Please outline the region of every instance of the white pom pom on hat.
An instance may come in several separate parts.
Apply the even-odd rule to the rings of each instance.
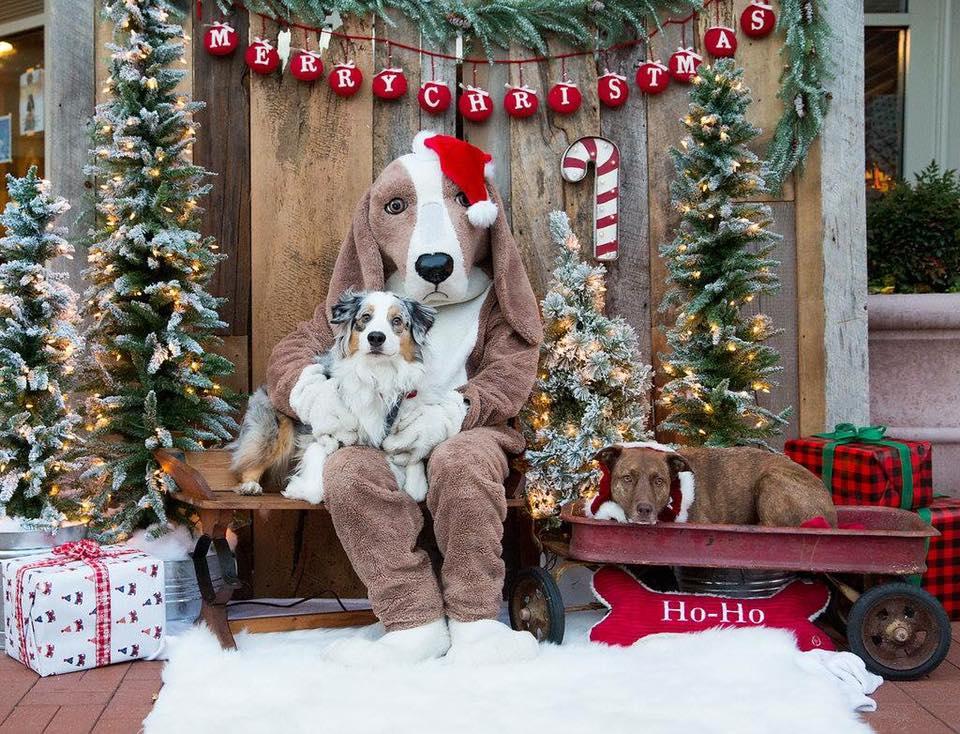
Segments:
[[[498,208],[494,202],[488,199],[484,199],[476,202],[470,205],[467,210],[467,216],[469,221],[476,227],[489,227],[496,221],[498,214]]]
[[[413,143],[413,152],[417,154],[435,154],[439,160],[442,173],[462,190],[469,203],[466,216],[473,226],[487,228],[496,221],[499,212],[497,205],[490,199],[485,180],[492,177],[494,171],[492,156],[479,148],[452,136],[435,134],[429,131],[422,131],[415,136]]]

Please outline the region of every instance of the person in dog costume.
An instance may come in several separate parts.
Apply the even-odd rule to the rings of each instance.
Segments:
[[[524,439],[506,423],[518,414],[535,384],[542,330],[537,302],[491,179],[491,155],[451,136],[419,133],[410,153],[390,162],[357,206],[350,232],[339,251],[325,305],[274,348],[267,369],[268,391],[276,408],[309,424],[311,415],[324,410],[324,377],[314,358],[332,345],[329,310],[345,289],[386,289],[433,305],[439,311],[423,356],[428,387],[442,397],[395,427],[382,446],[393,454],[406,452],[410,461],[427,458],[428,493],[426,501],[443,561],[438,580],[426,552],[416,546],[425,519],[417,502],[400,490],[381,450],[367,447],[342,447],[328,459],[323,474],[324,499],[339,537],[387,634],[378,640],[354,639],[340,641],[328,653],[331,658],[354,664],[421,660],[443,656],[471,662],[519,660],[536,656],[538,644],[528,632],[516,632],[497,621],[504,578],[501,544],[506,505],[503,482],[508,473],[508,454],[522,451]]]

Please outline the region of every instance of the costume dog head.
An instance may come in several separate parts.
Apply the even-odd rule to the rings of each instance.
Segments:
[[[381,291],[389,279],[390,290],[437,307],[466,300],[484,292],[491,281],[504,318],[528,343],[538,343],[542,337],[538,307],[518,250],[505,219],[498,193],[485,177],[491,175],[490,156],[474,146],[450,136],[421,133],[415,137],[413,152],[394,160],[383,171],[356,208],[351,232],[342,245],[332,276],[327,304],[331,310],[348,286]]]
[[[387,358],[399,355],[408,362],[417,362],[422,360],[422,348],[428,332],[434,322],[436,310],[409,298],[402,298],[388,292],[376,291],[362,293],[348,288],[333,306],[330,322],[337,329],[336,350],[341,359],[360,355],[381,356]]]
[[[642,524],[655,524],[658,520],[673,520],[684,522],[694,498],[693,476],[688,463],[682,456],[667,446],[653,442],[614,444],[599,451],[594,458],[601,466],[602,476],[600,489],[597,495],[587,506],[587,514],[598,519],[611,519]]]

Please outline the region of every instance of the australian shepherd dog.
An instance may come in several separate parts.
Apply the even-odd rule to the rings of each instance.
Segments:
[[[333,307],[330,321],[335,333],[334,347],[318,357],[312,369],[328,378],[319,387],[325,391],[322,415],[310,415],[311,425],[303,424],[275,410],[264,387],[251,396],[238,439],[231,444],[232,468],[242,480],[236,491],[246,494],[262,493],[261,478],[268,473],[283,482],[292,466],[293,472],[282,493],[288,497],[318,503],[323,500],[323,470],[326,458],[343,445],[362,445],[380,448],[385,437],[417,400],[424,400],[420,387],[424,374],[422,349],[437,312],[415,300],[380,291],[359,293],[348,289]],[[401,488],[419,502],[426,497],[427,485],[424,461],[409,463],[388,454],[387,458]]]

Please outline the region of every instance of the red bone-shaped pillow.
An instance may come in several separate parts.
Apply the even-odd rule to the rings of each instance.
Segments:
[[[674,592],[657,592],[645,586],[624,570],[607,565],[594,574],[592,585],[595,595],[609,610],[608,614],[590,630],[590,641],[627,646],[651,634],[696,632],[717,627],[769,627],[793,630],[800,650],[822,649],[831,650],[836,649],[827,635],[811,622],[827,608],[830,597],[829,589],[821,582],[794,581],[772,597],[759,599],[736,599],[709,595]]]

